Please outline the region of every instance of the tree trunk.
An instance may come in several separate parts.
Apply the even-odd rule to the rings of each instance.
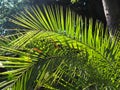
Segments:
[[[117,34],[120,30],[119,31],[120,27],[119,24],[120,26],[120,0],[102,0],[104,11],[107,23],[110,35],[112,35],[112,36]]]

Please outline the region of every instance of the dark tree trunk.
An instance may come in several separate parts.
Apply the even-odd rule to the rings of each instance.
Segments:
[[[109,30],[110,35],[112,35],[112,36],[117,34],[119,32],[120,26],[119,27],[120,23],[120,0],[102,0],[104,11],[107,23]]]

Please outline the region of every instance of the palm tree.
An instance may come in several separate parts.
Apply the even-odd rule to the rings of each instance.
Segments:
[[[20,13],[14,16],[10,21],[24,28],[24,32],[19,32],[15,34],[3,37],[0,38],[0,61],[6,70],[6,71],[0,73],[1,76],[0,81],[0,88],[4,90],[4,89],[9,90],[40,90],[43,88],[46,90],[89,90],[110,89],[108,88],[115,89],[119,89],[120,85],[119,74],[120,74],[119,63],[120,55],[119,46],[117,43],[115,38],[111,41],[110,37],[107,32],[107,28],[105,32],[102,24],[98,22],[94,25],[92,19],[88,20],[86,19],[82,19],[82,17],[76,14],[68,8],[64,10],[63,6],[45,6],[44,5],[42,9],[38,7],[40,6],[36,6],[25,10],[25,12]]]

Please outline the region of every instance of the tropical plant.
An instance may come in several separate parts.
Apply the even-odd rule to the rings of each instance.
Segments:
[[[71,11],[70,8],[65,9],[61,6],[45,6],[44,5],[42,9],[38,7],[40,6],[36,6],[25,10],[25,12],[20,13],[14,16],[10,21],[20,26],[24,27],[24,32],[19,32],[13,35],[5,36],[6,37],[1,37],[0,42],[0,61],[6,69],[6,71],[0,73],[1,76],[0,81],[0,88],[8,90],[36,90],[44,88],[46,90],[91,90],[120,89],[120,82],[119,78],[120,72],[119,66],[120,66],[119,60],[120,60],[120,50],[115,38],[111,39],[107,32],[107,28],[104,32],[103,24],[97,22],[94,25],[92,19],[88,20],[86,18],[84,19],[80,16]]]

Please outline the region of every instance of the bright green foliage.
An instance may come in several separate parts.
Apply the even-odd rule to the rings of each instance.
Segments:
[[[104,90],[109,89],[116,90],[120,88],[120,78],[119,80],[120,70],[119,68],[120,64],[119,62],[120,58],[120,48],[114,37],[111,41],[111,37],[107,34],[107,28],[105,33],[103,25],[97,22],[94,26],[91,18],[88,23],[88,19],[83,19],[70,10],[69,8],[64,11],[63,7],[59,6],[45,6],[41,9],[37,6],[29,9],[25,9],[25,13],[20,13],[14,17],[11,21],[12,22],[25,28],[27,30],[23,33],[18,33],[14,35],[3,37],[7,40],[1,38],[0,43],[1,44],[0,51],[0,61],[8,71],[0,73],[2,76],[0,79],[0,88],[6,88],[14,90],[35,90],[40,87],[43,87],[48,90]]]
[[[72,2],[70,3],[75,3],[79,1],[77,0],[69,0]]]

